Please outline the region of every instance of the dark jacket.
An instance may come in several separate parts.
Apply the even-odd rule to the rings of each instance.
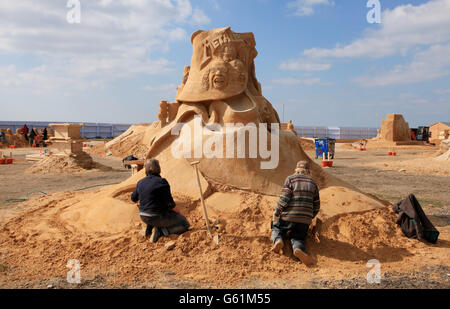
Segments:
[[[34,138],[36,135],[36,134],[33,128],[30,132],[29,137],[29,138],[34,139]]]
[[[313,218],[316,216],[320,209],[320,205],[319,190],[316,184],[312,178],[308,176],[300,174],[295,174],[288,177],[285,181],[280,198],[275,210],[275,215],[285,221],[307,224],[311,224]]]
[[[139,201],[139,210],[141,214],[146,214],[150,215],[155,214],[161,214],[166,212],[170,209],[173,209],[176,205],[171,195],[170,186],[167,181],[159,175],[149,175],[139,181],[134,191],[131,196],[131,200],[135,202]]]
[[[410,194],[405,200],[399,202],[392,207],[394,211],[399,214],[397,219],[397,223],[401,228],[404,234],[409,238],[425,239],[426,240],[436,244],[439,234],[437,230],[429,220],[425,214],[420,204],[414,195]]]
[[[42,135],[43,133],[43,139],[44,141],[48,139],[48,133],[46,128],[44,128]]]

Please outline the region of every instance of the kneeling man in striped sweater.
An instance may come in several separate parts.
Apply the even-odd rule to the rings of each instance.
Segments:
[[[306,161],[299,161],[294,172],[296,173],[286,178],[279,201],[275,209],[272,221],[272,240],[274,244],[272,250],[278,254],[283,247],[285,238],[289,235],[290,241],[294,255],[308,266],[313,263],[312,259],[307,255],[305,248],[305,242],[308,230],[313,218],[316,216],[320,208],[319,188],[310,175],[310,164]]]

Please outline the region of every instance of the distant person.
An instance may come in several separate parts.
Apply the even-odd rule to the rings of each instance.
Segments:
[[[294,255],[301,260],[307,267],[313,263],[312,259],[306,254],[305,243],[309,226],[319,211],[320,207],[319,188],[310,176],[310,164],[306,161],[298,161],[294,175],[288,176],[285,181],[279,201],[275,209],[272,221],[272,237],[273,244],[272,251],[278,253],[284,246],[284,241],[288,232],[290,232],[290,241]]]
[[[32,147],[35,140],[36,135],[37,136],[36,130],[34,127],[30,132],[30,133],[28,137],[28,139],[30,147]]]
[[[0,141],[2,144],[6,144],[5,139],[5,132],[1,131],[0,132]]]
[[[26,124],[24,124],[20,131],[22,135],[24,135],[25,138],[28,142],[28,137],[29,129]]]
[[[42,138],[44,142],[48,139],[48,133],[46,128],[44,128],[42,134]]]
[[[170,234],[181,234],[187,231],[190,225],[186,218],[174,210],[176,205],[172,197],[169,182],[160,176],[161,169],[158,160],[154,159],[148,159],[145,164],[146,177],[140,180],[131,196],[131,200],[135,202],[139,201],[139,205],[140,217],[143,222],[147,224],[145,235],[147,238],[151,233],[150,240],[157,243],[158,238],[162,236],[167,236]]]

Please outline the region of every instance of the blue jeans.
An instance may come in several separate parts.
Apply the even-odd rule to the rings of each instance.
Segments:
[[[190,225],[186,218],[180,214],[179,214],[172,210],[170,210],[165,213],[152,216],[140,216],[142,221],[147,224],[147,229],[154,227],[160,228],[160,230],[164,236],[168,236],[170,234],[181,234],[187,231]]]
[[[278,239],[285,241],[286,235],[290,230],[290,242],[293,250],[300,249],[305,252],[305,245],[307,234],[309,227],[309,225],[301,223],[291,222],[285,221],[280,218],[279,220],[272,225],[272,233],[271,238],[274,244]]]

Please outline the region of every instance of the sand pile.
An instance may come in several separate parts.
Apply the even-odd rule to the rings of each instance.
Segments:
[[[345,149],[347,150],[354,149],[354,145],[351,143],[336,143],[336,148],[341,149]]]
[[[434,159],[437,161],[446,161],[450,160],[450,139],[446,139],[441,141],[440,148],[438,152],[438,157]]]
[[[123,193],[116,197],[97,203],[99,196],[108,196],[114,190],[114,186],[91,192],[58,193],[28,201],[26,206],[29,210],[26,216],[19,216],[6,223],[0,233],[0,247],[11,253],[5,262],[16,269],[9,279],[29,279],[56,276],[67,273],[66,264],[68,259],[79,259],[82,265],[84,280],[98,274],[110,274],[110,279],[133,283],[136,279],[158,281],[161,275],[170,272],[179,280],[211,284],[220,287],[232,286],[251,277],[260,280],[270,280],[289,277],[296,272],[303,272],[307,269],[292,257],[292,253],[288,251],[281,257],[270,252],[270,220],[277,198],[242,191],[215,192],[205,200],[212,219],[221,219],[225,226],[219,237],[219,245],[207,237],[199,203],[184,196],[175,195],[176,205],[192,224],[190,230],[181,236],[173,235],[163,238],[156,244],[150,243],[140,235],[143,225],[139,220],[137,206],[129,201],[130,193]],[[308,248],[319,265],[328,265],[324,258],[329,256],[342,261],[368,258],[373,250],[385,249],[398,248],[410,246],[410,240],[401,236],[401,231],[395,226],[395,213],[361,194],[352,200],[350,190],[340,187],[330,187],[322,192],[323,199],[321,220],[308,240]],[[175,249],[168,251],[164,246],[170,241],[175,241]],[[355,213],[346,213],[348,206]]]
[[[319,232],[319,237],[346,243],[362,250],[374,249],[387,246],[394,247],[399,245],[399,238],[404,237],[402,232],[395,223],[397,216],[393,211],[391,207],[384,208],[351,214],[345,214],[337,216],[324,222]]]
[[[315,146],[314,141],[309,139],[304,138],[300,138],[298,139],[300,143],[303,150],[308,151],[313,151],[315,150]]]
[[[93,154],[105,156],[107,152],[112,152],[112,156],[118,157],[122,158],[131,155],[133,155],[138,158],[144,158],[148,152],[149,148],[148,144],[144,143],[145,130],[151,125],[149,124],[142,124],[138,125],[133,125],[126,131],[122,134],[111,141],[105,144],[99,144],[90,148],[86,149],[86,151]]]
[[[60,173],[73,173],[84,172],[96,168],[96,165],[91,156],[85,152],[81,152],[81,153],[69,155],[65,155],[55,154],[44,157],[42,160],[38,161],[29,168],[27,169],[26,173],[37,174]]]
[[[450,148],[447,152],[441,155],[434,159],[434,160],[439,161],[449,161],[450,159]],[[450,166],[448,165],[450,164],[446,163],[447,166]]]

